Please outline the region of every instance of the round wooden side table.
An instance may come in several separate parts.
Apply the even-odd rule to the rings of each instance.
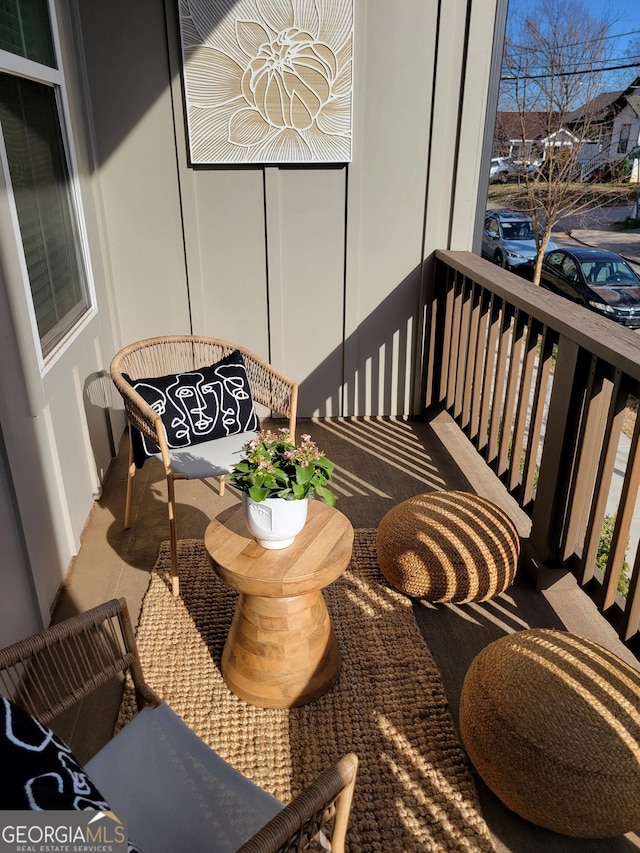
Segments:
[[[338,578],[350,563],[353,541],[353,529],[348,519],[340,512],[317,500],[311,500],[305,528],[286,549],[268,550],[259,545],[246,528],[242,506],[234,506],[210,522],[205,533],[205,544],[214,570],[221,580],[240,594],[222,656],[222,674],[226,684],[237,696],[254,705],[266,708],[289,708],[311,702],[329,690],[338,678],[341,661],[340,652],[321,590]]]

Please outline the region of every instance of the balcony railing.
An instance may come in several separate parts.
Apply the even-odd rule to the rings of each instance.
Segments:
[[[497,267],[468,252],[437,251],[433,292],[428,305],[430,313],[426,386],[426,403],[443,405],[532,520],[531,535],[523,550],[526,568],[534,573],[541,588],[571,573],[615,627],[621,638],[634,646],[640,638],[640,548],[634,560],[628,552],[640,479],[640,459],[636,454],[640,424],[633,408],[640,396],[640,339],[635,333]]]

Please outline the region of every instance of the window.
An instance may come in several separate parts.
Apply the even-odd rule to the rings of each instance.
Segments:
[[[47,0],[3,0],[0,6],[0,49],[51,67],[56,68],[52,37],[47,4]]]
[[[562,267],[562,270],[567,279],[571,281],[578,281],[578,267],[576,263],[572,258],[566,257],[564,260]]]
[[[627,153],[630,135],[631,125],[629,124],[625,124],[621,126],[618,147],[618,153],[624,154]]]
[[[64,90],[62,75],[56,69],[51,26],[46,0],[12,0],[3,3],[0,18],[0,121],[3,163],[8,189],[14,203],[36,327],[44,360],[91,307],[84,253],[75,198],[63,106]]]

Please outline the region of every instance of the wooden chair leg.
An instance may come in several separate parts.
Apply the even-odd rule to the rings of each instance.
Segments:
[[[225,480],[223,476],[219,477],[218,478],[218,487],[219,495],[220,497],[224,496],[225,492],[226,481]]]
[[[170,534],[171,577],[172,583],[172,592],[174,597],[178,597],[179,593],[178,559],[177,550],[177,533],[175,513],[175,496],[174,481],[172,476],[168,473],[167,477],[168,495],[168,507]]]
[[[127,529],[131,526],[132,503],[133,499],[134,482],[136,470],[133,453],[133,447],[131,435],[131,428],[129,428],[129,448],[128,461],[127,484],[125,507],[124,528]]]

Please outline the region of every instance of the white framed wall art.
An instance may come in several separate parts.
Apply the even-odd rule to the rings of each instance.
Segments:
[[[353,0],[180,0],[179,8],[190,159],[192,164],[313,164],[349,162],[351,158],[352,105]]]

